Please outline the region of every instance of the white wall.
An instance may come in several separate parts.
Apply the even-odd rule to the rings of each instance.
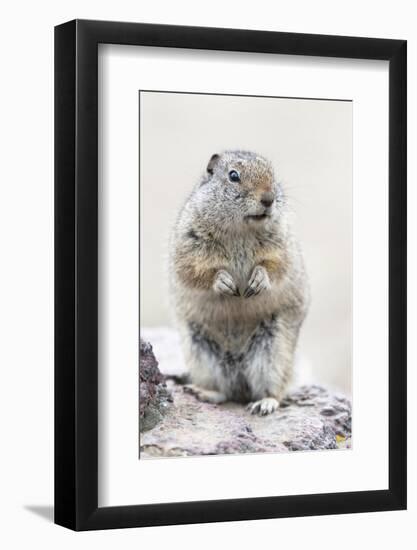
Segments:
[[[311,306],[301,332],[298,354],[311,367],[313,380],[351,393],[352,257],[352,102],[278,98],[267,98],[143,92],[141,96],[140,122],[141,126],[141,327],[171,325],[171,317],[167,267],[169,236],[179,209],[202,174],[212,154],[228,149],[252,150],[267,157],[273,164],[276,176],[284,188],[293,216],[294,231],[302,246],[311,289]]]
[[[276,3],[267,0],[230,2],[212,0],[208,3],[161,0],[150,2],[81,0],[48,1],[39,2],[17,1],[3,6],[1,41],[2,62],[1,113],[2,146],[0,219],[2,240],[1,303],[2,334],[1,357],[2,377],[0,402],[2,431],[0,516],[2,520],[0,539],[2,546],[9,549],[29,547],[55,549],[100,547],[105,548],[206,548],[231,546],[246,549],[264,546],[300,548],[361,548],[370,543],[375,548],[410,547],[414,543],[417,514],[416,489],[416,419],[417,407],[413,392],[416,385],[416,289],[414,284],[409,289],[410,310],[409,379],[409,440],[410,484],[409,511],[360,515],[276,520],[212,525],[171,527],[76,534],[53,525],[27,508],[38,507],[47,515],[52,502],[53,436],[52,416],[53,306],[52,220],[53,132],[53,25],[76,17],[178,24],[252,28],[272,30],[404,38],[409,40],[409,202],[411,210],[409,218],[409,274],[411,282],[417,280],[416,247],[416,158],[412,153],[417,149],[416,102],[417,25],[412,3],[402,0],[395,3],[364,1],[337,5],[331,0]]]

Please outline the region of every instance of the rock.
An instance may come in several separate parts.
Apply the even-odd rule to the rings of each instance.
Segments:
[[[141,458],[270,452],[283,452],[305,450],[334,449],[350,447],[351,433],[351,404],[347,398],[331,392],[321,386],[316,385],[302,386],[290,392],[276,413],[264,417],[251,415],[244,406],[234,403],[215,405],[198,401],[195,396],[184,391],[184,387],[169,380],[174,403],[165,416],[163,421],[141,436]]]
[[[172,397],[166,386],[165,379],[158,367],[158,362],[155,357],[151,345],[140,338],[139,385],[139,424],[141,432],[154,428],[162,419],[167,412],[172,401]]]
[[[153,428],[140,435],[141,458],[270,452],[284,452],[304,450],[349,448],[351,443],[351,402],[346,396],[329,390],[319,385],[311,383],[313,377],[299,369],[297,387],[291,390],[282,402],[278,411],[267,417],[252,416],[242,405],[231,403],[216,405],[199,402],[194,395],[185,392],[178,380],[186,377],[178,333],[170,327],[156,327],[149,329],[141,327],[141,334],[152,342],[161,372],[169,378],[166,382],[174,403],[162,408],[165,414],[148,407],[147,418],[157,417]],[[141,355],[145,360],[149,356],[141,351]],[[147,387],[146,392],[151,392],[152,388]],[[153,422],[146,423],[145,428]]]

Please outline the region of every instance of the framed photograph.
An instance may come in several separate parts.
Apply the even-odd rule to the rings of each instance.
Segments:
[[[55,523],[76,530],[84,530],[406,509],[406,41],[396,40],[76,20],[55,28]]]

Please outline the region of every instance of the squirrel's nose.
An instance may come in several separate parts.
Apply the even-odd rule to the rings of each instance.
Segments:
[[[270,192],[266,192],[261,196],[261,200],[260,201],[263,206],[267,208],[271,206],[275,198],[274,193]]]

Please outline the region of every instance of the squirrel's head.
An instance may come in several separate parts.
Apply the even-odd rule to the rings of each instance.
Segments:
[[[206,174],[201,183],[200,190],[204,195],[204,199],[210,204],[212,208],[222,206],[222,221],[226,224],[250,226],[259,226],[266,223],[277,215],[278,204],[282,198],[282,193],[279,185],[275,179],[272,167],[269,161],[263,157],[252,152],[240,151],[226,151],[220,154],[213,154],[207,166]]]

